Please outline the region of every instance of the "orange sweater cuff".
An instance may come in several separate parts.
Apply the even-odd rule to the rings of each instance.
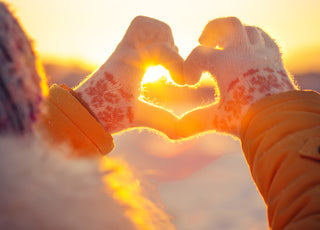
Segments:
[[[43,101],[43,111],[40,117],[39,125],[41,130],[47,135],[49,135],[52,143],[59,142],[68,142],[75,151],[75,155],[79,156],[88,157],[97,155],[97,153],[104,155],[108,153],[113,149],[114,145],[112,136],[109,134],[79,100],[74,96],[74,92],[69,88],[64,85],[59,86],[55,84],[50,87],[49,96]]]

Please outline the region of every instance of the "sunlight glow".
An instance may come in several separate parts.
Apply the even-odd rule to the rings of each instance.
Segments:
[[[142,83],[142,85],[147,83],[154,82],[158,80],[163,77],[165,77],[166,78],[168,82],[173,82],[173,81],[168,70],[163,67],[164,66],[159,65],[157,66],[152,66],[148,67],[145,73],[141,83]]]
[[[320,21],[318,10],[320,6],[320,1],[314,0],[308,0],[302,4],[299,0],[269,1],[261,1],[245,0],[240,2],[235,0],[225,1],[193,1],[186,10],[177,10],[183,1],[164,1],[160,4],[154,4],[150,1],[129,1],[124,14],[118,14],[124,11],[122,1],[106,1],[100,0],[86,1],[70,0],[66,1],[32,0],[25,1],[21,0],[9,0],[8,3],[16,14],[30,36],[35,42],[37,49],[41,55],[51,56],[80,58],[91,62],[96,66],[104,63],[107,57],[111,55],[123,35],[131,20],[138,15],[144,15],[162,20],[172,28],[175,42],[182,57],[186,58],[191,50],[198,45],[197,40],[207,22],[217,17],[236,16],[246,24],[260,27],[277,40],[284,55],[297,49],[305,49],[306,45],[320,47],[320,30],[315,29],[316,22]],[[307,72],[313,71],[308,68],[309,64],[305,59],[311,60],[319,72],[319,57],[304,55],[298,53],[294,55],[298,60],[288,64],[293,67],[294,71]],[[259,12],[261,8],[266,12],[274,12],[271,18],[262,13],[252,13]],[[203,9],[205,4],[209,10]],[[189,16],[196,13],[196,17]],[[64,7],[60,7],[63,1]],[[59,17],[55,17],[58,11]],[[171,6],[169,11],[167,5]]]
[[[113,197],[121,203],[125,208],[125,213],[128,218],[133,221],[137,229],[146,230],[166,229],[171,230],[175,229],[171,223],[170,218],[166,212],[160,208],[152,201],[147,198],[141,188],[140,181],[136,179],[134,173],[126,162],[120,159],[112,158],[103,158],[100,163],[100,171],[105,173],[103,180],[107,188],[106,191],[112,191]]]
[[[168,111],[180,119],[183,115],[192,110],[197,109],[211,105],[216,103],[219,99],[220,94],[216,80],[213,77],[209,72],[203,72],[199,82],[193,85],[179,85],[173,82],[169,82],[165,77],[163,77],[153,82],[146,82],[145,84],[141,84],[141,90],[139,100],[150,105],[164,109]]]
[[[35,63],[36,65],[37,70],[41,80],[40,84],[42,93],[42,95],[46,97],[49,93],[49,87],[47,83],[47,80],[44,68],[42,64],[39,59],[36,59]]]

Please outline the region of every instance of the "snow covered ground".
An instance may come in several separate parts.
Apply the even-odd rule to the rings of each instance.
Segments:
[[[174,216],[174,222],[178,229],[184,230],[201,229],[205,230],[218,229],[230,230],[237,229],[267,229],[266,213],[264,204],[262,199],[259,195],[250,177],[246,163],[240,153],[226,155],[184,180],[162,184],[159,189],[167,207],[168,213]]]
[[[126,159],[137,171],[155,184],[158,189],[163,202],[167,211],[178,230],[208,229],[222,229],[226,230],[237,229],[267,229],[266,211],[264,203],[251,179],[250,173],[241,151],[240,143],[231,137],[210,133],[195,139],[176,143],[171,142],[149,131],[133,131],[115,137],[116,148],[110,155]]]

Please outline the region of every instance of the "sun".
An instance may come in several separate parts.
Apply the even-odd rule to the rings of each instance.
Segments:
[[[164,66],[159,65],[157,66],[152,66],[148,67],[145,73],[141,83],[142,83],[142,85],[147,83],[154,82],[158,80],[162,77],[166,77],[168,82],[170,81],[174,82],[173,81],[168,70],[163,67]]]

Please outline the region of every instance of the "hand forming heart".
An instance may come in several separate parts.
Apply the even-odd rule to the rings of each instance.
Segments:
[[[242,118],[250,106],[261,98],[272,94],[295,89],[294,85],[290,80],[282,64],[281,57],[278,47],[268,35],[257,27],[245,26],[236,18],[222,18],[211,21],[205,28],[199,40],[201,45],[193,50],[185,62],[180,56],[174,42],[170,27],[164,23],[154,19],[140,16],[133,20],[121,42],[106,63],[88,79],[80,84],[76,90],[108,132],[115,133],[133,127],[150,127],[163,132],[171,138],[187,137],[204,131],[213,129],[222,132],[226,132],[238,136]],[[174,80],[178,83],[183,83],[183,78],[188,83],[197,83],[203,71],[208,71],[216,78],[220,93],[220,98],[219,102],[211,106],[194,110],[185,115],[180,121],[172,114],[164,109],[139,101],[141,81],[147,67],[155,64],[161,64],[169,70]]]
[[[184,63],[184,76],[186,83],[194,83],[199,79],[203,71],[208,71],[215,77],[220,93],[220,97],[218,103],[208,107],[199,109],[186,114],[180,122],[178,132],[183,136],[188,136],[209,130],[214,130],[227,133],[239,137],[241,124],[242,119],[251,105],[263,98],[270,95],[287,91],[293,90],[297,88],[289,77],[283,66],[279,49],[275,42],[263,31],[259,27],[245,26],[236,18],[230,17],[216,19],[208,23],[201,35],[199,41],[201,45],[195,48]]]
[[[140,16],[138,16],[132,22],[122,40],[110,58],[89,78],[78,86],[75,90],[86,103],[96,117],[109,133],[116,133],[134,127],[148,127],[156,129],[165,133],[172,138],[176,137],[175,127],[177,123],[177,118],[172,114],[165,110],[139,100],[141,85],[141,81],[147,68],[151,65],[155,65],[160,64],[169,70],[175,81],[179,83],[183,82],[182,75],[182,66],[183,60],[178,53],[178,49],[175,45],[170,27],[164,23],[154,19]]]

